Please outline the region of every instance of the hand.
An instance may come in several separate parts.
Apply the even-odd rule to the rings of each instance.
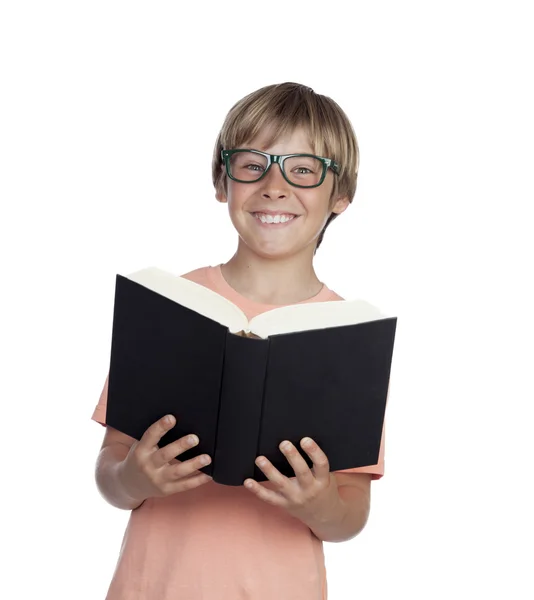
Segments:
[[[292,515],[305,522],[310,521],[320,520],[322,515],[332,514],[339,506],[341,501],[338,491],[337,481],[334,474],[329,472],[329,463],[325,454],[315,442],[309,438],[302,438],[301,445],[313,462],[312,471],[295,446],[287,441],[281,443],[280,448],[295,472],[296,478],[288,478],[280,473],[267,458],[259,456],[256,460],[256,464],[274,485],[274,490],[265,488],[252,479],[248,479],[244,482],[246,487],[260,499],[274,506],[283,507]]]
[[[158,442],[175,424],[175,418],[171,415],[167,415],[150,426],[145,432],[139,441],[134,442],[124,460],[119,466],[119,477],[126,491],[132,499],[143,501],[148,498],[157,496],[161,497],[170,495],[197,487],[213,479],[209,476],[197,470],[211,462],[210,456],[201,455],[181,463],[173,458],[198,444],[198,437],[194,435],[192,441],[185,436],[159,449]],[[207,462],[202,461],[207,458]]]

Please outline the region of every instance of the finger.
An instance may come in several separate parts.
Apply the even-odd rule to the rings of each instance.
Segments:
[[[175,459],[171,459],[167,464],[171,466],[178,465],[185,461],[179,461]],[[196,471],[192,473],[195,474],[201,473],[201,471]]]
[[[188,490],[193,489],[209,482],[213,480],[211,477],[203,473],[199,473],[190,477],[180,479],[179,481],[175,482],[169,490],[169,494],[171,494]]]
[[[260,455],[255,462],[256,464],[266,476],[269,480],[276,484],[280,488],[286,487],[289,482],[289,478],[282,474],[266,457]]]
[[[199,437],[193,434],[191,435],[185,436],[159,449],[152,457],[153,463],[157,468],[168,463],[173,459],[199,443]]]
[[[308,465],[296,447],[290,441],[285,441],[280,444],[280,449],[292,467],[299,483],[304,486],[312,484],[315,479],[314,473],[310,469]]]
[[[329,480],[330,472],[329,462],[326,455],[315,441],[310,438],[303,438],[301,441],[301,446],[311,459],[313,463],[313,473],[316,479],[323,481]]]
[[[181,479],[190,475],[211,463],[211,459],[209,455],[204,454],[172,466],[168,466],[166,474],[170,481],[175,481]]]
[[[273,506],[284,507],[287,502],[281,494],[275,491],[268,489],[261,485],[253,479],[247,479],[244,483],[244,487],[261,500]]]
[[[175,424],[175,418],[171,415],[166,415],[151,425],[144,433],[139,443],[143,448],[153,449],[157,448],[160,440]]]

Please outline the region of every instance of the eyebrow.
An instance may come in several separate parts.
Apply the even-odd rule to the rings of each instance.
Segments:
[[[296,154],[302,154],[314,156],[320,156],[311,151],[295,151],[282,154],[277,154],[271,153],[266,150],[262,150],[248,146],[243,146],[240,148],[248,150],[254,150],[260,152],[277,156],[286,156]]]

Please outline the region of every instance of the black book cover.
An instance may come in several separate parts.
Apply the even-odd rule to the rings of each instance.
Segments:
[[[225,326],[118,274],[116,281],[106,423],[138,440],[151,424],[166,414],[174,414],[177,424],[161,439],[160,447],[193,432],[199,436],[200,444],[177,457],[180,462],[207,452],[213,462],[202,470],[220,484],[241,485],[248,476],[263,482],[267,478],[253,463],[258,455],[265,455],[285,476],[294,477],[293,470],[279,449],[280,442],[288,438],[298,449],[311,467],[311,460],[300,448],[300,438],[311,436],[326,453],[332,471],[377,464],[380,447],[397,319],[393,317],[349,325],[274,335],[261,339],[234,334]]]

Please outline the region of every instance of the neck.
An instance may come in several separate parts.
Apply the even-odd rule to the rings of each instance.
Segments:
[[[319,293],[323,286],[317,277],[313,267],[312,257],[308,256],[308,253],[279,259],[270,259],[259,256],[249,251],[247,247],[240,243],[238,249],[232,258],[225,264],[221,266],[222,273],[228,284],[240,294],[256,302],[277,305],[293,304],[311,298]]]

